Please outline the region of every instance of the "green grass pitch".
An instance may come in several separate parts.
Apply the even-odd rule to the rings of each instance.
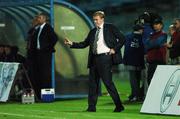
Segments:
[[[16,102],[0,103],[0,119],[179,119],[180,117],[178,116],[157,115],[153,115],[145,114],[140,113],[140,108],[141,110],[142,103],[126,103],[126,101],[130,91],[129,82],[128,80],[124,80],[118,79],[117,75],[114,79],[114,80],[124,104],[125,108],[124,112],[119,113],[115,113],[113,112],[114,106],[111,99],[107,94],[107,92],[103,84],[102,86],[102,90],[103,96],[99,97],[98,100],[97,108],[97,112],[93,113],[94,112],[85,112],[85,111],[87,107],[87,98],[79,99],[59,100],[52,103],[45,103],[25,104],[21,104],[20,102]]]

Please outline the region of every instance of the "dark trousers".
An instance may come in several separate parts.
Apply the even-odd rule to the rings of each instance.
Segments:
[[[88,102],[89,108],[96,108],[97,101],[98,97],[98,92],[99,87],[100,79],[101,78],[108,92],[112,98],[114,102],[117,107],[122,105],[121,101],[116,88],[112,80],[112,56],[108,55],[100,55],[98,56],[94,56],[93,61],[93,63],[91,67],[90,66],[89,79],[89,89]]]
[[[147,75],[148,86],[149,85],[150,85],[152,79],[155,71],[157,67],[157,65],[165,65],[165,63],[163,62],[157,61],[159,62],[155,61],[154,62],[150,62],[148,66]]]
[[[35,51],[28,51],[27,56],[27,65],[28,73],[30,80],[32,84],[32,87],[34,90],[37,97],[38,90],[37,92],[38,87],[37,83],[35,77],[36,79],[36,66],[35,68],[36,64],[36,56],[35,58],[36,54]]]
[[[141,93],[140,83],[141,79],[141,70],[137,71],[135,70],[131,70],[129,71],[130,79],[131,90],[131,94],[134,98],[134,95],[136,97],[140,97],[141,96],[140,92]]]
[[[32,83],[34,87],[34,89],[39,99],[40,99],[41,95],[41,89],[46,88],[50,88],[52,87],[51,74],[51,65],[52,54],[53,53],[49,52],[35,51],[37,52],[33,52],[35,53],[31,59],[31,65],[33,65],[28,67],[32,68],[30,70],[31,77],[30,75]]]

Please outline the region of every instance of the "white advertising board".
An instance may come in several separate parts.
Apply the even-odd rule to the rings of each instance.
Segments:
[[[16,73],[18,69],[19,63],[14,63],[0,62],[0,102],[6,102],[8,99],[11,88],[15,78]]]
[[[163,114],[174,115],[180,115],[180,65],[173,65],[175,66],[169,65],[159,65],[156,70],[151,81],[145,100],[143,104],[140,112],[145,113]]]

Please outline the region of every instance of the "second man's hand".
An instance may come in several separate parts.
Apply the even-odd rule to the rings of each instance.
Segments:
[[[64,44],[72,46],[70,45],[74,45],[72,44],[74,43],[67,38],[64,39]]]
[[[109,53],[110,55],[115,54],[115,50],[114,49],[110,49]]]

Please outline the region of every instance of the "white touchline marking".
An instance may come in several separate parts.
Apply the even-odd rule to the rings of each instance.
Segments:
[[[8,113],[0,112],[1,116],[2,114],[10,116],[23,117],[27,117],[40,118],[45,119],[43,118],[50,119],[65,119],[67,118],[55,117],[42,116],[34,115],[27,115],[19,114],[15,113],[17,114],[12,113]]]
[[[64,112],[58,111],[60,112],[56,111],[52,111],[38,110],[27,110],[30,111],[41,112],[48,113],[46,112],[57,113],[64,113],[72,115],[79,115],[79,114],[85,117],[90,117],[94,118],[92,117],[96,118],[97,116],[98,115],[90,115],[94,113],[89,114],[91,113],[87,112],[83,112],[85,113],[81,112],[72,112],[74,111],[70,112]],[[55,117],[44,116],[34,115],[26,115],[14,113],[8,113],[0,112],[0,115],[4,114],[5,115],[13,116],[20,117],[30,117],[44,119],[44,118],[49,119],[65,119],[67,118]],[[106,115],[107,116],[101,116],[97,118],[99,118],[103,119],[106,118],[117,119],[117,117],[114,117]],[[113,113],[116,114],[121,114],[119,113]],[[108,109],[110,108],[105,108]],[[102,109],[104,109],[103,107]],[[19,108],[18,110],[20,110]]]
[[[18,110],[23,111],[21,110],[26,111],[31,112],[29,111],[34,112],[39,112],[48,113],[46,112],[51,113],[60,113],[58,111],[46,110],[38,110],[30,109],[24,108],[26,109],[15,109]]]

